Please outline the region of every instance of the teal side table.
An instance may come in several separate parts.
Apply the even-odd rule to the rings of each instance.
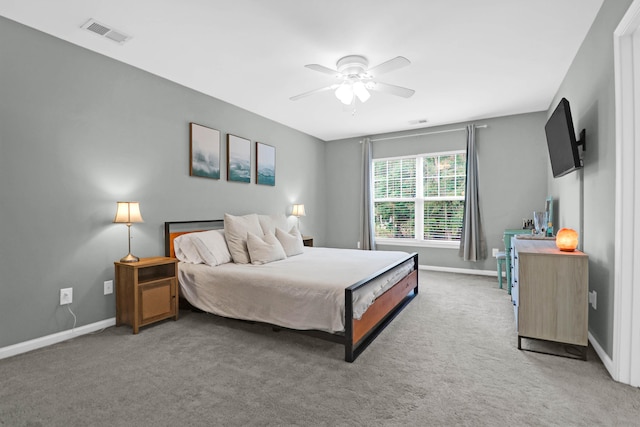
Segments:
[[[505,257],[507,289],[509,296],[511,293],[511,283],[512,262],[511,255],[512,257],[511,239],[514,235],[521,234],[531,234],[532,231],[528,229],[506,229],[504,233]]]

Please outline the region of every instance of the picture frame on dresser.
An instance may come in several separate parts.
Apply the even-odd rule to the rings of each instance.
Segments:
[[[276,172],[276,151],[275,147],[261,142],[256,142],[256,184],[271,186],[275,186]]]
[[[251,140],[231,134],[227,134],[227,180],[235,182],[250,183],[251,181]]]
[[[220,131],[191,122],[190,125],[190,176],[203,177],[213,179],[220,179]]]

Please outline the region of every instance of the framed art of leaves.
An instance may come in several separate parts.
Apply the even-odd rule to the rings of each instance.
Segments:
[[[220,131],[213,129],[190,122],[190,175],[215,179],[220,179]]]
[[[256,183],[264,185],[275,186],[275,180],[276,152],[275,147],[262,143],[256,141]]]
[[[250,140],[230,134],[227,134],[227,177],[228,181],[250,183],[251,179],[251,144]]]

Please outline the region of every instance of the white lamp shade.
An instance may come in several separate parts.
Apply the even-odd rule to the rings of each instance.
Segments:
[[[305,209],[304,204],[294,204],[293,207],[292,211],[292,215],[297,217],[304,216],[305,216]]]
[[[144,222],[140,212],[139,202],[117,202],[117,210],[113,223],[125,223],[127,224]]]
[[[353,89],[351,85],[347,83],[343,83],[336,89],[335,94],[338,99],[345,105],[349,105],[352,103],[354,96]]]
[[[353,86],[353,91],[358,98],[362,103],[366,102],[370,97],[370,95],[362,81],[357,81]]]

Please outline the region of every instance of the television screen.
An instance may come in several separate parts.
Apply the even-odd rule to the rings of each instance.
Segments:
[[[545,125],[545,130],[552,169],[553,176],[558,177],[562,176],[582,167],[581,161],[578,149],[579,144],[576,140],[569,103],[567,99],[563,98],[562,99]]]

